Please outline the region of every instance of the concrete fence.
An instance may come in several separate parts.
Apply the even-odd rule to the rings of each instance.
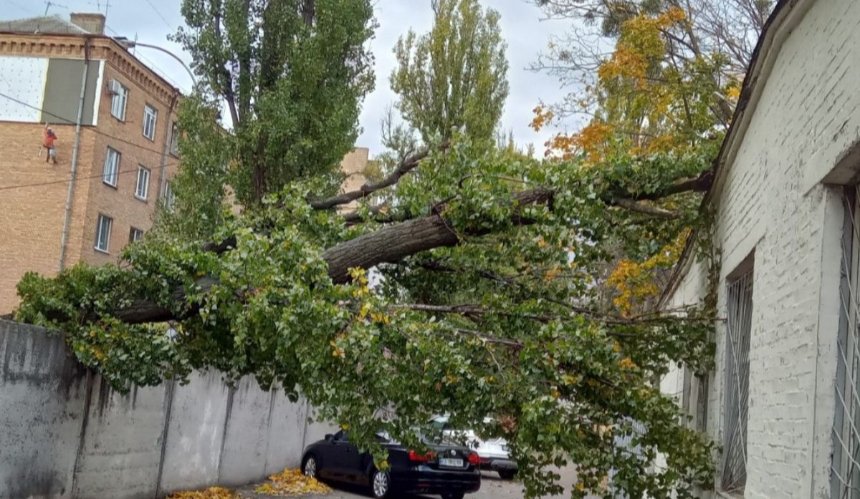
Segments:
[[[82,367],[71,355],[61,336],[49,334],[44,329],[0,320],[0,498],[155,498],[173,491],[219,484],[233,486],[251,483],[286,467],[298,467],[302,448],[332,429],[328,425],[308,423],[308,405],[302,401],[293,404],[279,391],[264,392],[252,378],[243,379],[233,388],[224,384],[218,372],[195,372],[187,386],[169,382],[157,387],[135,388],[125,395],[113,391],[99,375]]]

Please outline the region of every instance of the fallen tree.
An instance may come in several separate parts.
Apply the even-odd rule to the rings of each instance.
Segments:
[[[371,442],[372,431],[385,430],[405,438],[433,413],[450,412],[454,421],[509,440],[531,494],[558,490],[548,466],[568,462],[580,464],[581,493],[600,491],[610,469],[631,495],[685,493],[710,476],[710,445],[679,422],[678,408],[651,384],[674,361],[704,372],[710,363],[712,316],[708,310],[686,309],[673,316],[658,314],[624,316],[599,297],[598,269],[612,258],[607,248],[646,252],[662,246],[699,218],[694,207],[709,184],[709,150],[699,155],[622,158],[602,169],[580,168],[574,163],[543,163],[495,151],[476,158],[466,143],[416,161],[389,184],[400,202],[386,213],[394,222],[379,223],[368,186],[333,200],[314,201],[304,185],[296,183],[255,210],[225,222],[214,243],[181,242],[158,235],[127,249],[120,266],[77,266],[50,280],[30,274],[18,285],[22,301],[17,318],[65,331],[73,351],[83,363],[99,370],[116,388],[159,383],[167,377],[185,378],[192,368],[219,368],[229,380],[254,374],[263,386],[277,385],[292,395],[304,394],[327,417],[349,425],[359,442]],[[366,201],[359,223],[350,226],[333,208],[360,197]],[[625,452],[614,444],[622,436],[634,436],[643,454]],[[653,470],[650,465],[658,451],[672,463],[670,470]],[[366,269],[378,268],[381,282],[371,289]],[[377,409],[394,410],[399,418],[387,421]],[[178,334],[174,339],[165,334],[167,320]],[[640,435],[630,421],[642,423],[648,430]],[[433,174],[409,176],[416,167]]]

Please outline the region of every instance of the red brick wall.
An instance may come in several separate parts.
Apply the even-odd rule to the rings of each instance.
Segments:
[[[97,126],[82,128],[77,174],[65,262],[68,267],[80,261],[96,264],[114,262],[128,242],[130,227],[147,230],[151,227],[160,189],[159,183],[162,152],[175,116],[171,111],[172,89],[124,50],[107,38],[95,38],[92,43],[90,58],[106,60],[101,84]],[[14,287],[26,271],[33,271],[52,276],[59,270],[61,241],[75,132],[73,126],[54,126],[58,136],[58,166],[46,165],[43,157],[37,157],[42,135],[42,124],[0,122],[0,314],[9,313],[18,302]],[[7,35],[0,35],[0,53],[21,56],[83,58],[83,37]],[[120,121],[110,115],[111,103],[106,84],[114,77],[129,89],[125,121]],[[123,154],[116,188],[104,184],[101,177],[108,145]],[[95,251],[96,224],[99,212],[114,218],[108,254]],[[143,136],[142,124],[144,104],[149,104],[158,110],[155,139],[150,140]],[[151,169],[148,200],[142,201],[134,197],[139,164]],[[168,155],[165,179],[172,177],[178,165],[178,158]]]

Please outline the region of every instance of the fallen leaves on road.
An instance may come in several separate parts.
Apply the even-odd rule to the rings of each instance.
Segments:
[[[304,475],[297,469],[287,469],[269,477],[270,483],[266,483],[259,486],[255,489],[256,493],[280,496],[290,496],[308,494],[328,494],[331,490],[329,487],[315,479]]]
[[[238,499],[239,495],[228,489],[220,487],[211,487],[207,489],[199,491],[189,491],[179,492],[168,496],[168,499]]]

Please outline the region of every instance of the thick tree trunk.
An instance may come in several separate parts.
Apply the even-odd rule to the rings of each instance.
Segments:
[[[455,246],[460,242],[459,236],[442,216],[434,214],[390,225],[327,249],[322,256],[328,265],[329,275],[334,283],[341,284],[350,281],[349,268],[370,268],[380,263],[395,262],[412,255],[435,248]],[[115,313],[118,319],[131,324],[162,322],[173,319],[181,319],[197,313],[197,307],[191,306],[182,317],[178,317],[162,307],[146,301],[137,301],[132,306]],[[516,207],[543,204],[551,204],[554,192],[548,189],[535,189],[517,194],[512,201]],[[217,252],[229,251],[235,244],[235,239],[218,244],[208,245],[206,249]],[[521,216],[518,209],[511,220],[516,224],[525,225],[532,223],[531,219]],[[210,278],[203,278],[197,282],[204,290],[213,285],[216,281]],[[181,289],[173,293],[176,303],[184,302],[185,294]],[[486,230],[467,230],[464,235],[475,236],[485,234]]]
[[[369,268],[380,263],[395,262],[407,256],[438,247],[454,246],[459,242],[459,238],[441,216],[433,215],[389,226],[361,237],[337,245],[325,251],[323,257],[329,266],[329,275],[335,283],[344,283],[349,281],[348,269],[356,267]]]

